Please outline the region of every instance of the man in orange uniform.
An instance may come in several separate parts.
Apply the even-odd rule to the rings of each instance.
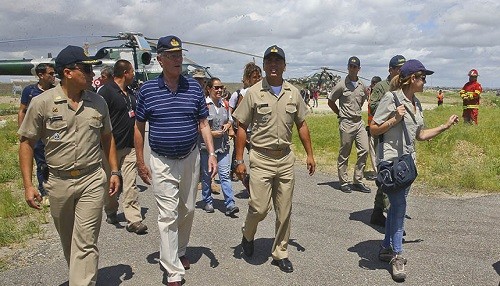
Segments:
[[[466,83],[460,92],[460,96],[462,97],[463,101],[463,118],[465,123],[470,123],[474,122],[477,126],[478,122],[478,111],[480,99],[480,95],[482,91],[481,83],[477,82],[478,72],[475,68],[469,71],[469,82]]]

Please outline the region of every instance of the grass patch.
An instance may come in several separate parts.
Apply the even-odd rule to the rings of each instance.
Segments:
[[[8,118],[6,126],[0,129],[0,142],[3,152],[0,152],[0,192],[0,229],[3,229],[0,233],[0,246],[8,246],[14,244],[21,243],[32,237],[41,233],[41,229],[40,225],[48,222],[45,215],[49,210],[38,211],[30,208],[24,200],[24,193],[22,189],[21,173],[20,173],[17,154],[18,154],[18,138],[16,134],[17,128],[17,122],[12,118]],[[0,268],[2,263],[0,260]]]
[[[441,188],[450,193],[459,194],[469,191],[495,193],[500,192],[500,126],[498,120],[500,99],[492,92],[483,94],[479,114],[479,124],[475,126],[466,124],[462,122],[431,140],[417,142],[417,166],[419,173],[416,183],[424,185],[430,190],[434,188]],[[340,145],[338,126],[338,120],[333,113],[326,114],[312,114],[306,119],[309,127],[318,171],[337,174],[337,158]],[[462,103],[458,93],[446,93],[445,98],[445,105],[431,110],[423,110],[426,127],[435,127],[446,122],[450,115],[457,114],[461,119],[462,109]],[[305,160],[305,154],[296,131],[293,137],[294,150],[300,160]],[[430,103],[435,102],[436,93],[428,91],[417,96],[424,103]],[[354,146],[349,159],[349,170],[351,174],[356,160],[356,150]],[[366,170],[371,170],[371,164],[368,158]],[[363,117],[366,123],[366,112]]]
[[[13,104],[5,103],[0,103],[0,116],[10,115],[17,114],[18,112],[18,107],[14,106]]]

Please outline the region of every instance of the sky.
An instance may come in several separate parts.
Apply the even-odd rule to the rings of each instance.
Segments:
[[[360,76],[367,78],[378,75],[384,78],[388,75],[388,64],[391,57],[400,53],[408,59],[419,59],[428,69],[436,72],[427,79],[427,86],[460,87],[468,80],[467,72],[473,68],[479,71],[479,82],[486,88],[500,88],[500,27],[500,0],[459,1],[366,0],[336,1],[308,0],[304,1],[262,0],[244,1],[224,0],[220,1],[190,0],[109,0],[105,1],[87,0],[80,1],[66,0],[36,1],[4,1],[0,13],[0,59],[13,59],[46,57],[50,51],[54,57],[68,44],[82,46],[85,41],[91,44],[90,52],[95,53],[99,47],[113,43],[96,44],[106,39],[102,35],[116,35],[120,32],[141,32],[147,37],[155,38],[173,34],[185,41],[195,42],[237,50],[262,56],[267,46],[278,45],[285,50],[287,65],[284,78],[308,76],[318,71],[321,66],[346,71],[349,56],[357,56],[361,62]],[[200,64],[209,67],[210,72],[225,82],[240,82],[244,65],[254,58],[202,47],[185,45],[188,50],[184,55]],[[256,58],[256,63],[262,67],[262,59]]]

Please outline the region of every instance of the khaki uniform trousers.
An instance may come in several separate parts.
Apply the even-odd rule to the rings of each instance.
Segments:
[[[102,219],[103,197],[105,192],[106,176],[104,170],[100,167],[90,173],[79,177],[71,178],[63,178],[50,174],[45,186],[49,194],[50,208],[55,226],[59,234],[65,258],[69,267],[69,286],[96,285],[99,254],[97,244]]]
[[[340,185],[346,184],[349,182],[347,173],[348,161],[351,151],[353,142],[355,142],[357,153],[357,162],[354,170],[353,183],[361,183],[363,179],[363,174],[369,149],[368,142],[368,136],[362,120],[356,122],[349,119],[341,119],[339,122],[339,127],[341,143],[339,151],[338,162],[338,174]]]
[[[180,261],[179,257],[185,255],[193,222],[195,208],[197,185],[200,174],[200,156],[199,149],[195,148],[190,155],[183,159],[170,159],[159,155],[151,150],[150,163],[153,191],[159,211],[158,218],[158,224],[160,235],[160,264],[168,271],[168,282],[181,281],[185,273],[185,269]]]
[[[124,215],[129,225],[133,223],[142,221],[141,208],[138,199],[139,192],[136,183],[137,173],[135,148],[125,148],[123,149],[117,149],[117,156],[118,166],[122,173],[122,192],[119,194],[122,199],[122,204]],[[119,207],[118,198],[118,194],[114,194],[111,198],[108,194],[104,196],[104,205],[105,213],[109,215],[117,212]],[[111,173],[110,167],[106,159],[104,159],[105,164],[104,165],[108,181],[107,187],[109,185],[109,180]]]
[[[288,258],[288,253],[287,248],[290,235],[290,222],[292,206],[292,202],[295,180],[294,170],[293,168],[296,158],[293,152],[290,152],[282,158],[276,159],[265,155],[251,149],[249,154],[250,180],[249,184],[250,188],[249,209],[242,230],[244,237],[249,241],[253,240],[256,232],[258,223],[264,219],[271,210],[271,199],[273,204],[276,216],[275,231],[275,239],[272,248],[272,257],[278,260]]]

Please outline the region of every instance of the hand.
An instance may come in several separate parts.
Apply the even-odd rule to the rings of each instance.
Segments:
[[[230,122],[227,123],[222,125],[222,131],[223,133],[228,132],[229,128],[230,130],[231,124]]]
[[[145,164],[144,162],[139,162],[138,160],[137,164],[137,168],[138,174],[144,183],[148,185],[151,185],[151,180],[152,178],[151,173],[149,169]]]
[[[121,182],[122,184],[120,176],[116,175],[111,175],[109,182],[109,190],[108,192],[110,197],[116,194],[120,190]]]
[[[208,161],[208,172],[211,173],[211,178],[213,179],[217,173],[217,158],[214,156],[210,155]]]
[[[314,159],[313,156],[308,156],[307,159],[307,168],[309,172],[309,175],[312,176],[315,172],[315,170],[316,164]]]
[[[235,169],[235,172],[239,180],[243,181],[247,173],[245,164],[238,164]]]
[[[406,110],[403,104],[401,104],[401,105],[397,107],[395,116],[396,122],[397,123],[401,121],[403,117],[406,113]]]
[[[459,122],[459,118],[458,116],[454,114],[453,116],[452,114],[445,125],[446,129],[450,128],[453,125],[457,124]]]
[[[34,186],[31,186],[25,189],[25,200],[30,207],[36,209],[40,210],[41,208],[40,204],[39,204],[42,200],[42,198],[40,194],[37,189],[36,190]]]

